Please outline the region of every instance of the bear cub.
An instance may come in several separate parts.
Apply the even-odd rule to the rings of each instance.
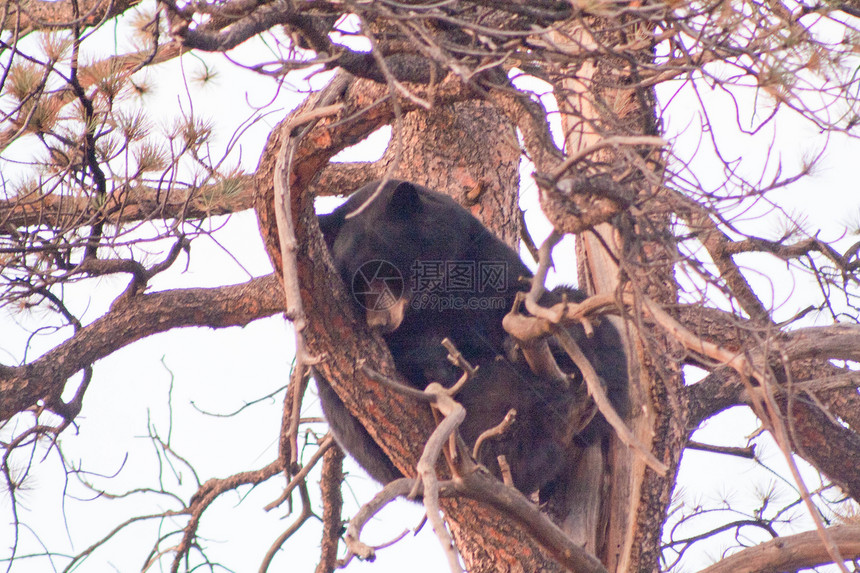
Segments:
[[[441,340],[447,336],[478,371],[455,398],[468,412],[459,432],[471,448],[481,433],[499,424],[510,409],[518,411],[514,423],[501,435],[483,444],[477,460],[501,478],[496,456],[505,455],[515,487],[527,495],[551,483],[577,448],[592,442],[610,430],[599,415],[572,441],[565,431],[572,406],[583,397],[581,375],[561,349],[550,346],[558,364],[571,380],[567,390],[556,380],[535,375],[524,361],[511,356],[512,340],[502,327],[502,318],[510,311],[517,293],[527,288],[520,278],[533,276],[514,251],[491,233],[479,220],[449,197],[413,183],[391,179],[378,193],[379,181],[365,185],[332,213],[319,216],[319,224],[336,267],[358,312],[363,314],[370,326],[380,329],[392,355],[398,372],[405,382],[421,390],[434,381],[450,387],[463,373],[449,362]],[[324,413],[337,440],[375,480],[386,483],[401,476],[361,424],[348,411],[329,384],[315,372]],[[592,338],[577,324],[568,329],[601,378],[616,409],[624,416],[627,404],[627,365],[620,335],[607,319],[597,323]],[[585,293],[571,287],[560,287],[544,295],[540,302],[548,306],[564,300],[582,301]],[[355,211],[373,197],[359,214]]]

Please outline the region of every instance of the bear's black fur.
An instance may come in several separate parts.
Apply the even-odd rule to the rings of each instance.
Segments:
[[[409,384],[422,389],[433,380],[450,387],[463,373],[449,362],[440,340],[450,338],[467,360],[480,368],[456,397],[468,412],[460,432],[471,447],[483,431],[499,424],[510,408],[517,410],[516,422],[503,434],[482,446],[478,460],[499,476],[497,455],[505,455],[516,487],[527,494],[554,480],[564,463],[569,444],[564,435],[568,413],[574,400],[581,399],[582,394],[564,390],[558,381],[535,376],[523,360],[511,359],[511,340],[502,327],[502,320],[511,308],[517,293],[525,287],[520,277],[532,277],[518,255],[451,198],[415,184],[392,179],[360,213],[354,214],[378,189],[378,181],[364,186],[333,212],[319,217],[320,226],[338,272],[347,286],[357,310],[365,314],[369,324],[380,327],[398,371]],[[363,427],[350,415],[331,387],[317,375],[322,408],[338,441],[375,479],[384,483],[401,476]],[[607,320],[599,322],[591,339],[578,324],[569,330],[604,382],[614,404],[622,414],[626,410],[627,378],[626,362],[619,334]],[[575,288],[563,287],[545,294],[540,303],[550,306],[564,299],[581,302],[586,296]],[[561,369],[572,375],[571,388],[581,383],[581,375],[561,349],[553,348],[553,353]],[[605,422],[598,417],[577,438],[583,444],[605,433]]]
[[[370,183],[352,195],[350,199],[330,214],[321,216],[319,222],[336,267],[360,311],[366,312],[370,321],[380,318],[372,313],[397,308],[394,298],[406,304],[402,320],[395,329],[384,335],[399,371],[413,385],[422,388],[432,381],[450,384],[461,374],[447,359],[447,352],[438,342],[445,337],[451,338],[465,357],[501,354],[506,335],[501,324],[522,284],[518,279],[531,274],[515,252],[497,238],[473,216],[449,197],[414,184],[394,180],[388,182],[378,196],[358,215],[347,218],[377,190],[378,183]],[[401,279],[399,292],[378,292],[389,287],[383,278],[373,285],[354,280],[366,273],[370,283],[376,271],[384,271],[374,261],[388,262]],[[473,285],[458,290],[446,284],[437,289],[426,285],[441,265],[441,280],[458,271],[473,272]],[[460,302],[492,306],[488,309],[452,308]]]

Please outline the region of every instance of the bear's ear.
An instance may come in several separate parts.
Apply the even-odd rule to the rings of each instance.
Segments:
[[[345,221],[345,220],[342,214],[334,211],[333,213],[320,215],[318,217],[319,226],[329,249],[331,249],[333,243]]]
[[[398,182],[390,197],[387,208],[390,214],[399,218],[407,218],[420,212],[423,208],[420,191],[415,185],[409,182]]]

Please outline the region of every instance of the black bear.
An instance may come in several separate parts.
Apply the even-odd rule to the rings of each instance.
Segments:
[[[500,476],[496,458],[503,454],[508,461],[515,486],[527,495],[555,479],[571,443],[566,431],[570,407],[584,395],[574,391],[581,382],[578,371],[560,349],[552,349],[558,365],[571,376],[571,390],[564,390],[557,380],[535,375],[522,360],[511,359],[511,341],[501,324],[531,273],[514,252],[452,198],[415,184],[391,179],[380,190],[378,182],[368,184],[330,214],[319,216],[319,223],[337,270],[346,284],[357,310],[365,315],[368,324],[380,329],[405,382],[422,389],[434,381],[451,386],[462,373],[448,361],[441,339],[450,338],[466,359],[480,368],[456,398],[468,412],[460,432],[471,447],[482,432],[500,423],[509,409],[517,410],[516,421],[508,430],[482,447],[478,460]],[[339,442],[374,478],[384,483],[401,476],[362,426],[348,412],[331,387],[317,375],[320,398],[326,418]],[[601,321],[590,339],[580,325],[569,329],[603,380],[616,408],[623,412],[626,408],[627,374],[625,357],[618,333],[608,321]],[[567,299],[580,302],[585,294],[565,286],[545,294],[540,303],[548,305]],[[587,442],[605,430],[597,418],[578,438]]]
[[[387,183],[378,196],[357,215],[349,216],[377,191],[378,183],[370,183],[358,191],[336,210],[318,219],[336,267],[360,311],[365,313],[369,324],[381,327],[398,369],[410,383],[422,388],[431,381],[449,383],[458,379],[460,372],[446,360],[447,352],[438,342],[447,335],[466,357],[501,354],[506,335],[500,322],[510,309],[516,294],[523,286],[518,278],[531,276],[529,270],[512,250],[498,239],[471,214],[449,197],[414,184],[393,180]]]

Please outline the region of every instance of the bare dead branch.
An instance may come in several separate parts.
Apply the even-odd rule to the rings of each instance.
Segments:
[[[488,429],[481,433],[475,442],[472,452],[472,457],[479,460],[480,448],[484,441],[503,436],[508,429],[516,421],[516,410],[510,409],[501,422],[497,425]],[[510,485],[510,481],[505,481],[506,485]],[[510,475],[509,465],[507,474]],[[504,474],[504,468],[502,468]]]
[[[298,439],[302,399],[308,384],[310,374],[310,370],[307,366],[296,364],[291,372],[290,381],[285,399],[282,428],[280,455],[283,459],[286,467],[291,471],[298,468]]]
[[[545,547],[567,568],[578,573],[606,573],[606,569],[598,559],[571,541],[569,537],[534,505],[515,489],[508,487],[484,472],[469,472],[453,480],[455,490],[461,494],[491,505],[525,526],[540,543]]]
[[[364,504],[348,524],[345,539],[348,550],[347,556],[338,562],[338,567],[345,567],[354,555],[364,560],[371,561],[375,560],[375,549],[360,541],[360,534],[365,524],[385,506],[396,498],[405,496],[411,491],[416,480],[409,478],[401,478],[388,484],[368,502]]]
[[[691,441],[688,445],[688,448],[691,449],[713,453],[717,453],[751,459],[755,459],[755,448],[752,446],[742,448],[738,447],[730,447],[720,446]]]
[[[805,532],[778,538],[738,552],[705,569],[700,573],[752,573],[758,571],[794,570],[822,565],[833,562],[827,547],[821,544],[820,539],[816,532]],[[829,537],[846,559],[857,559],[860,555],[860,526],[852,525],[844,525],[828,528]]]
[[[439,412],[443,418],[429,438],[425,445],[417,466],[417,472],[420,482],[416,480],[416,485],[410,493],[410,498],[418,494],[418,482],[422,485],[421,492],[428,519],[437,537],[448,560],[449,566],[453,573],[462,572],[456,548],[441,515],[439,503],[439,485],[435,469],[445,444],[454,443],[457,429],[465,418],[465,409],[451,398],[447,389],[437,383],[432,383],[425,389],[425,393],[433,397],[432,405],[435,412]],[[456,451],[449,454],[449,459],[457,459],[453,456],[461,457]]]
[[[595,401],[600,412],[613,428],[621,441],[638,455],[642,456],[649,467],[660,475],[666,475],[669,469],[664,463],[657,459],[645,445],[639,442],[614,409],[603,387],[597,374],[574,340],[564,328],[559,328],[553,333],[561,345],[582,373],[588,387],[589,394]]]
[[[260,573],[266,573],[269,569],[271,562],[275,555],[289,538],[296,533],[307,520],[314,515],[312,510],[310,496],[308,490],[307,482],[302,481],[298,486],[300,494],[301,506],[301,511],[290,526],[276,539],[266,554],[259,569]]]
[[[260,469],[248,472],[242,472],[226,478],[220,479],[213,478],[201,485],[197,492],[193,495],[183,513],[189,515],[189,521],[183,529],[182,539],[174,549],[174,556],[172,569],[174,573],[178,570],[182,562],[186,557],[194,542],[201,517],[204,511],[222,494],[245,484],[258,484],[286,470],[278,460]]]
[[[342,490],[344,477],[343,468],[344,453],[337,447],[332,447],[325,452],[323,462],[320,485],[323,508],[322,520],[323,524],[323,531],[321,543],[321,555],[315,573],[332,573],[336,565],[338,544],[343,528],[342,512],[343,498]]]
[[[265,511],[271,511],[286,501],[290,496],[295,488],[304,483],[308,474],[324,456],[327,450],[336,446],[333,436],[328,433],[320,442],[318,448],[304,466],[292,476],[292,478],[278,498],[264,507]]]

